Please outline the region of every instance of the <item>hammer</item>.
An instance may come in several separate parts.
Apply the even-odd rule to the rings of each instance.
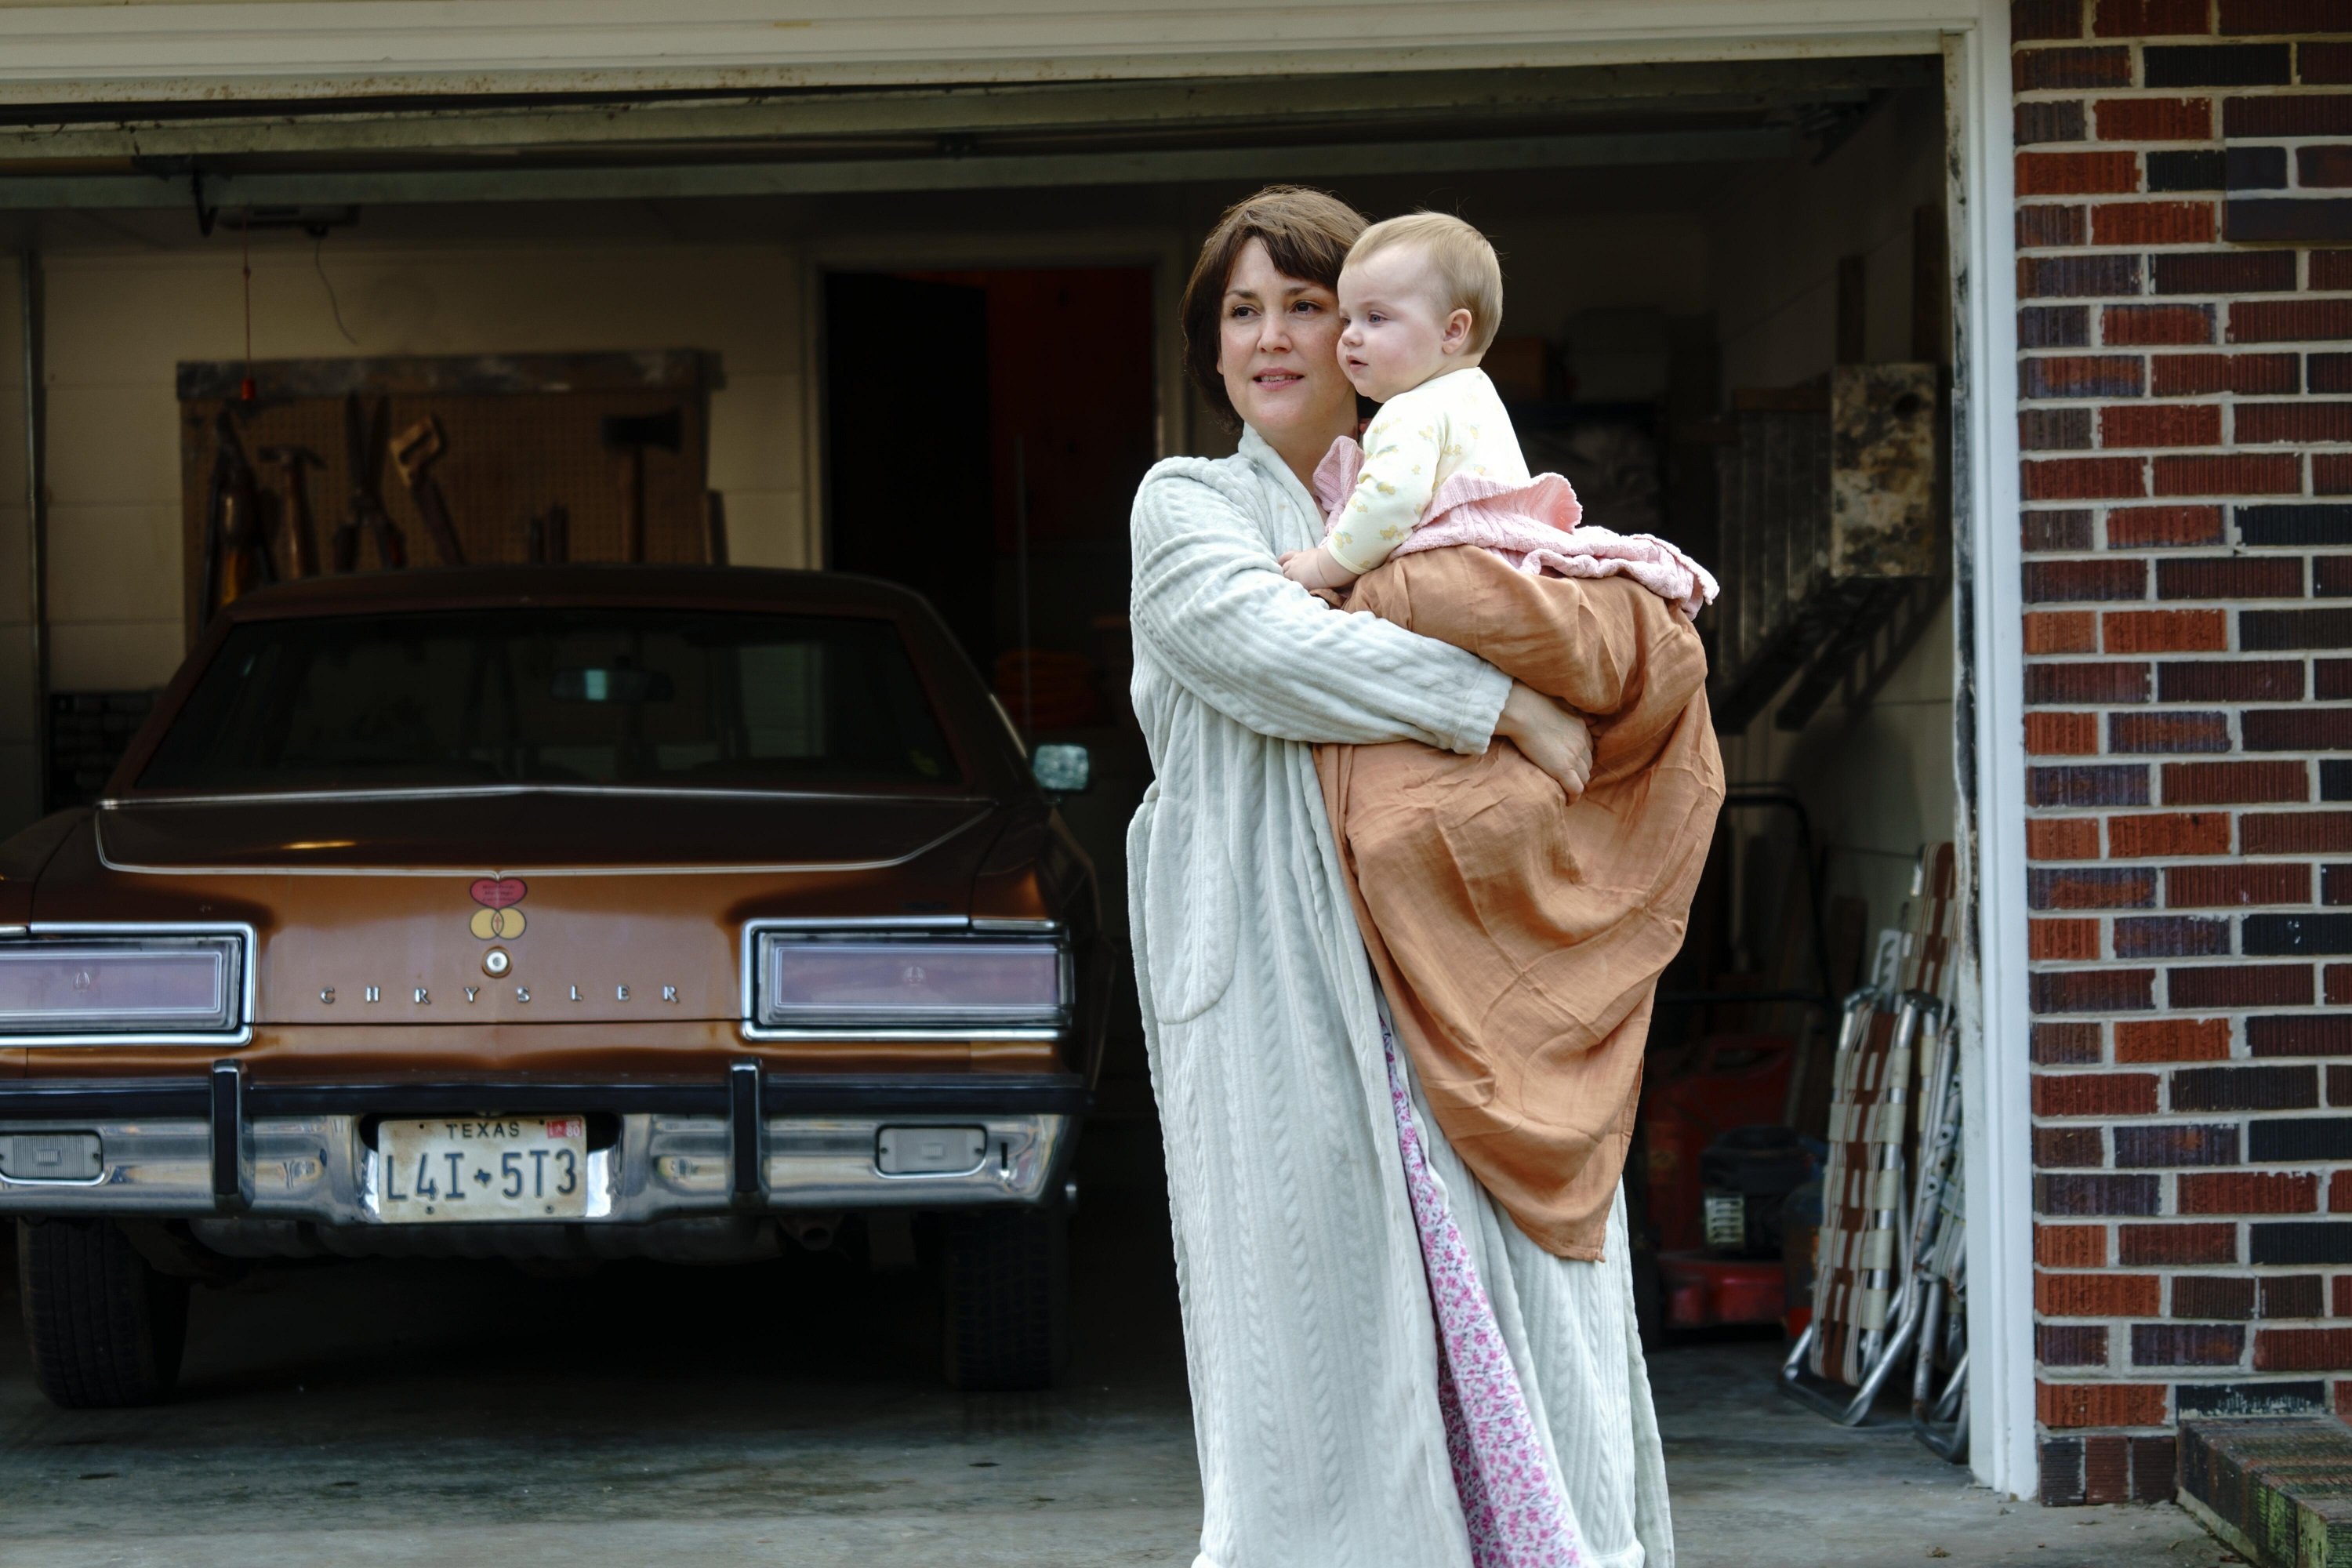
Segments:
[[[675,407],[658,414],[639,416],[608,416],[602,419],[603,444],[624,456],[622,480],[625,511],[624,560],[635,564],[646,560],[645,453],[651,448],[678,452],[682,443],[681,413]]]
[[[323,460],[308,448],[294,444],[262,447],[257,455],[265,462],[277,465],[280,470],[287,510],[291,576],[299,579],[319,574],[319,555],[313,517],[307,491],[306,469],[310,467],[324,467]]]
[[[445,565],[462,565],[465,558],[440,489],[429,468],[446,447],[437,419],[429,416],[402,431],[391,445],[392,459],[410,494]]]

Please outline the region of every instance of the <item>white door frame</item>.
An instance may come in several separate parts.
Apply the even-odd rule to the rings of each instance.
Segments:
[[[1956,740],[1962,888],[1969,921],[1960,986],[1967,1141],[1973,1471],[1998,1491],[2024,1496],[2036,1490],[2022,717],[2009,20],[2006,0],[1387,0],[1172,8],[1160,0],[1040,0],[1015,16],[961,0],[202,0],[190,4],[0,6],[0,103],[321,99],[334,95],[951,84],[1444,68],[1941,51],[1946,66],[1955,293]]]
[[[1956,731],[1962,889],[1973,928],[1959,987],[1970,1331],[1971,1468],[1979,1480],[2014,1497],[2038,1492],[2032,1275],[2032,1178],[2024,779],[2021,540],[2019,518],[2013,161],[2009,6],[1988,0],[1975,26],[1946,36],[1948,117],[1953,134],[1950,231],[1955,237],[1955,439]]]

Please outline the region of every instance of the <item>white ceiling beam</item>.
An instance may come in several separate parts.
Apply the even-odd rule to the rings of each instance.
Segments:
[[[1746,129],[1397,143],[1372,143],[1061,154],[548,168],[283,173],[205,177],[203,204],[221,210],[343,205],[373,205],[500,201],[654,200],[1297,178],[1331,178],[1517,169],[1769,160],[1795,156],[1804,144],[1793,129]],[[0,178],[0,209],[160,208],[194,205],[196,193],[188,176],[71,175]]]
[[[0,100],[102,102],[679,89],[741,91],[823,86],[1305,74],[1454,66],[1589,64],[1625,58],[1734,58],[1746,54],[1937,53],[1943,31],[1975,22],[1977,0],[1349,0],[1343,3],[1166,5],[1163,0],[1027,0],[1017,9],[981,7],[961,0],[250,0],[235,4],[0,5]]]
[[[353,113],[289,107],[276,113],[221,116],[155,110],[97,120],[90,109],[67,105],[37,122],[0,126],[0,162],[380,151],[429,148],[492,150],[539,146],[772,142],[820,138],[1013,134],[1027,131],[1193,129],[1275,122],[1302,127],[1377,116],[1491,120],[1530,115],[1732,112],[1848,99],[1907,79],[1933,85],[1935,61],[1920,56],[1899,61],[1812,59],[1402,73],[1298,79],[956,88],[863,92],[828,91],[722,100],[656,99],[541,106],[443,104]]]

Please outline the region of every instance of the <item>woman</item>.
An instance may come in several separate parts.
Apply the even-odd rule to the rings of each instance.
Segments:
[[[1409,740],[1466,754],[1506,738],[1576,794],[1590,765],[1589,739],[1574,716],[1466,653],[1375,618],[1333,611],[1283,578],[1276,558],[1321,538],[1308,480],[1334,438],[1355,430],[1355,398],[1338,364],[1335,280],[1362,216],[1327,195],[1276,186],[1234,207],[1212,232],[1184,296],[1187,367],[1205,398],[1243,426],[1235,457],[1163,461],[1143,481],[1133,510],[1135,700],[1157,773],[1129,836],[1131,910],[1146,1036],[1163,1128],[1205,1510],[1199,1568],[1455,1568],[1472,1556],[1442,1415],[1430,1288],[1408,1194],[1383,1052],[1381,1009],[1343,881],[1309,747]],[[1599,1264],[1555,1258],[1517,1233],[1454,1156],[1422,1105],[1418,1121],[1432,1173],[1464,1237],[1541,1444],[1539,1478],[1574,1518],[1579,1562],[1605,1568],[1669,1568],[1672,1552],[1659,1445],[1633,1320],[1622,1202]]]

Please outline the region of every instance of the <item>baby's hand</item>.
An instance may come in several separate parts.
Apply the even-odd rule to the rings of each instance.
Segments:
[[[1318,546],[1313,550],[1286,552],[1278,558],[1285,577],[1311,590],[1341,590],[1354,582],[1354,575],[1348,573],[1330,557],[1328,550]]]

